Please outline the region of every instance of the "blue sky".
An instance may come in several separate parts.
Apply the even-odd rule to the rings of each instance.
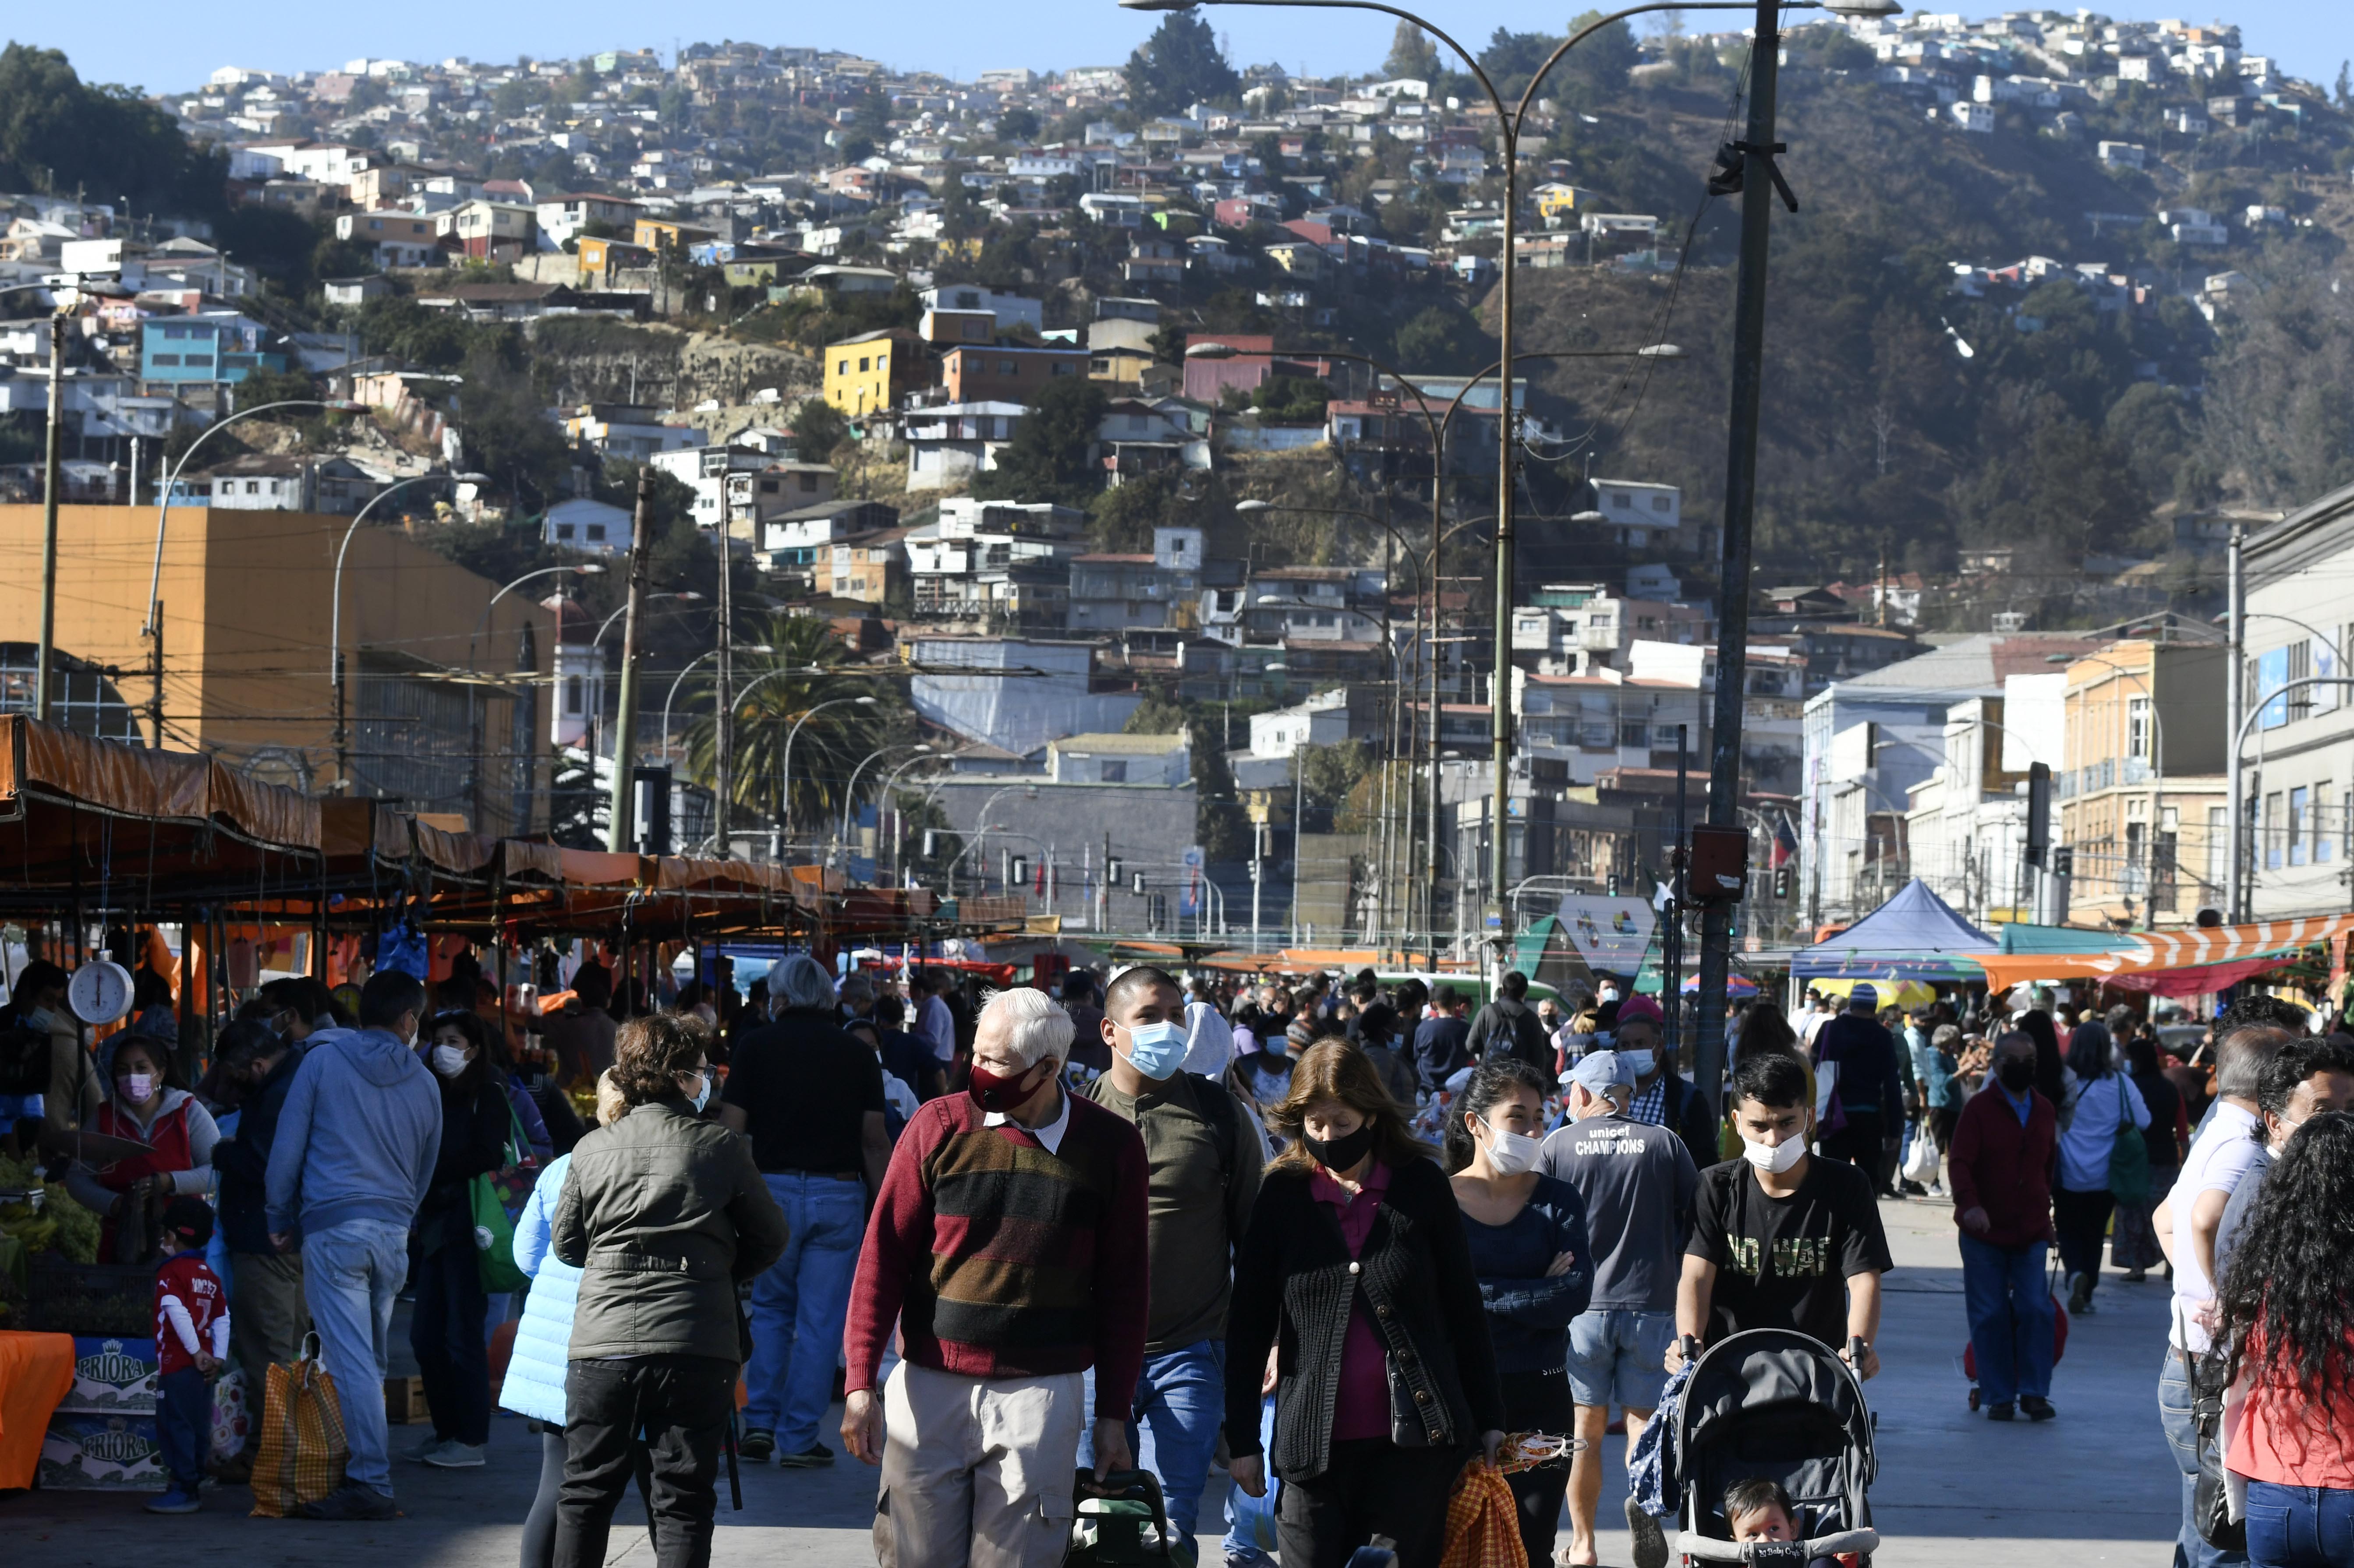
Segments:
[[[615,0],[576,0],[561,9],[483,5],[478,0],[403,0],[374,5],[260,0],[196,12],[151,0],[109,5],[16,7],[5,30],[15,39],[64,49],[85,79],[128,83],[159,91],[196,87],[212,69],[227,63],[282,70],[331,69],[358,55],[433,60],[453,55],[500,62],[522,54],[561,58],[613,47],[672,48],[673,43],[736,37],[843,48],[905,69],[929,69],[965,78],[990,67],[1055,68],[1122,62],[1157,18],[1120,11],[1111,0],[1017,0],[1002,6],[948,0],[896,0],[888,6],[854,7],[854,17],[730,0],[667,8]],[[1384,55],[1394,23],[1380,14],[1234,7],[1212,13],[1239,62],[1270,59],[1319,75],[1373,69]],[[2354,5],[2345,0],[2238,0],[2225,17],[2240,24],[2248,50],[2274,54],[2290,72],[2328,84],[2354,48]],[[1429,5],[1424,12],[1473,48],[1495,26],[1558,28],[1580,6],[1504,0],[1473,8]],[[1687,25],[1702,31],[1710,14],[1691,13]],[[2190,14],[2158,0],[2162,15]]]

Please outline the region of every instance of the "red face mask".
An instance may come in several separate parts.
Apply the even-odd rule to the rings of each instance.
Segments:
[[[1036,1091],[1037,1084],[1028,1082],[1034,1066],[1013,1075],[999,1075],[975,1062],[970,1069],[969,1095],[984,1112],[1006,1113],[1022,1105]]]

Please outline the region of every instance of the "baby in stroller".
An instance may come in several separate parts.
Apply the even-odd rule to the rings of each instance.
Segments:
[[[1670,1433],[1680,1517],[1674,1548],[1687,1563],[1771,1563],[1794,1568],[1830,1568],[1820,1560],[1840,1559],[1851,1568],[1863,1568],[1879,1543],[1865,1493],[1875,1470],[1870,1411],[1850,1364],[1825,1344],[1794,1330],[1759,1329],[1729,1335],[1699,1358],[1675,1403]]]

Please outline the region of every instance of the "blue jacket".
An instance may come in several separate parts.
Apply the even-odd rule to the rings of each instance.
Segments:
[[[549,1245],[550,1225],[568,1171],[569,1153],[554,1160],[542,1172],[514,1225],[513,1255],[517,1266],[532,1278],[498,1401],[503,1408],[560,1427],[566,1423],[566,1383],[569,1343],[581,1272],[555,1255]]]
[[[358,1219],[409,1226],[430,1184],[441,1139],[441,1093],[432,1075],[411,1048],[386,1030],[325,1031],[312,1036],[285,1099],[271,1144],[266,1183],[270,1231],[313,1233]]]

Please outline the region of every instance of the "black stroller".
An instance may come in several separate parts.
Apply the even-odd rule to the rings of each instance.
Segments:
[[[1865,1494],[1876,1470],[1871,1418],[1858,1379],[1846,1362],[1821,1342],[1794,1330],[1769,1329],[1734,1333],[1702,1355],[1676,1406],[1669,1435],[1681,1489],[1675,1549],[1686,1562],[1806,1564],[1815,1559],[1851,1555],[1864,1568],[1879,1543]],[[1720,1507],[1729,1488],[1754,1478],[1778,1481],[1794,1503],[1793,1529],[1802,1539],[1794,1542],[1734,1542]]]

